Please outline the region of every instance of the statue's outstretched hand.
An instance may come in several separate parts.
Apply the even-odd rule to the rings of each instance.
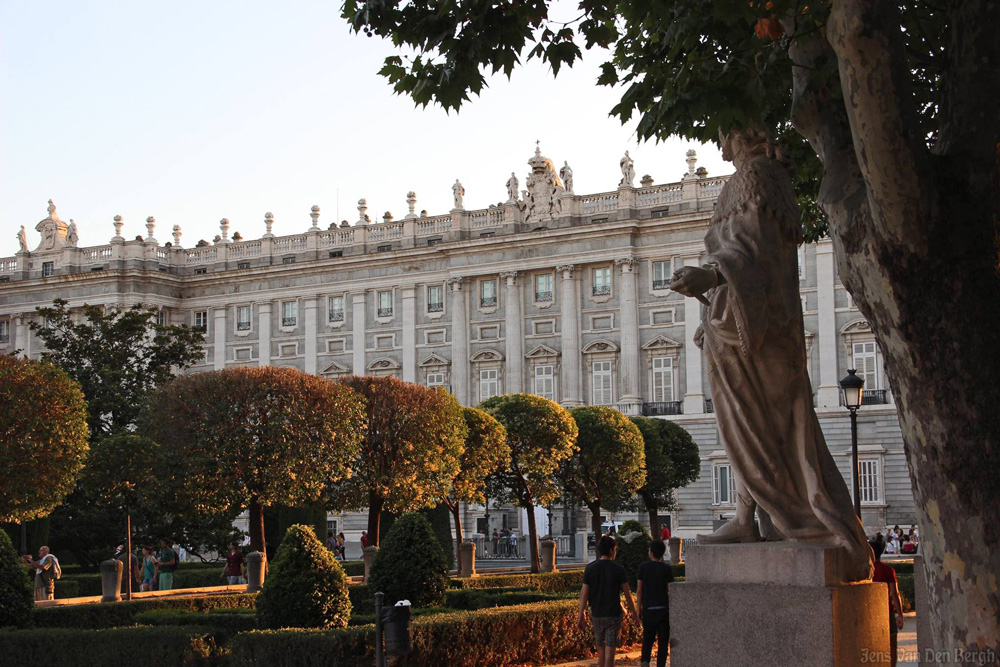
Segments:
[[[717,286],[718,279],[716,272],[711,270],[692,266],[686,266],[678,269],[673,275],[669,288],[685,296],[696,297]]]
[[[699,349],[703,349],[705,333],[703,325],[699,325],[695,331],[693,340],[695,345]]]

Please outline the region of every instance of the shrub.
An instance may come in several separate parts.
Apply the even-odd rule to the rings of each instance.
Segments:
[[[203,612],[188,610],[161,609],[142,612],[135,615],[135,622],[141,625],[162,626],[199,626],[211,629],[218,642],[229,636],[241,632],[254,630],[258,628],[257,618],[253,610],[235,609],[226,609]]]
[[[319,541],[311,527],[303,525],[292,525],[283,538],[257,601],[257,617],[261,627],[274,628],[291,626],[329,628],[346,626],[351,612],[346,575],[332,553]]]
[[[33,585],[25,565],[18,555],[6,531],[0,530],[0,627],[7,626],[23,627],[30,625],[34,602]]]
[[[370,587],[385,594],[385,602],[390,605],[400,600],[409,600],[413,606],[428,606],[439,604],[443,599],[448,583],[443,552],[428,520],[418,513],[407,513],[398,518],[386,536],[372,566],[370,577]]]
[[[35,627],[56,628],[83,628],[92,629],[109,628],[134,625],[136,615],[143,612],[159,609],[202,611],[226,608],[253,608],[258,594],[239,594],[213,595],[198,597],[170,598],[153,598],[111,603],[100,603],[52,607],[36,609],[34,613],[34,623]]]
[[[493,575],[483,576],[472,579],[451,579],[450,584],[451,588],[476,589],[517,588],[545,592],[559,592],[578,591],[582,585],[583,577],[583,569],[561,572],[533,574]]]
[[[434,507],[419,510],[420,513],[426,516],[438,541],[441,546],[446,570],[455,569],[455,553],[456,549],[451,526],[451,513],[447,506],[442,504]]]
[[[98,631],[63,628],[53,628],[5,631],[0,631],[0,640],[4,657],[14,657],[18,665],[44,665],[48,667],[77,667],[81,665],[118,664],[127,656],[141,656],[142,667],[165,667],[209,665],[211,659],[216,652],[214,639],[206,628],[190,627],[152,627],[107,629]]]
[[[616,536],[617,552],[615,560],[624,567],[628,576],[630,586],[635,590],[637,570],[640,564],[648,559],[648,550],[652,539],[648,531],[637,521],[631,520],[623,523],[620,533]]]
[[[901,599],[902,608],[904,612],[914,611],[915,605],[915,589],[914,574],[897,574],[897,584]]]

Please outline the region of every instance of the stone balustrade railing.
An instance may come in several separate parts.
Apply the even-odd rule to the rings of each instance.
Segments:
[[[681,182],[637,188],[623,187],[616,191],[585,195],[563,194],[559,200],[559,213],[547,221],[525,220],[522,205],[513,202],[470,211],[457,210],[445,215],[394,220],[321,230],[286,236],[266,235],[260,239],[186,248],[175,245],[161,245],[152,238],[127,241],[119,236],[106,245],[85,248],[65,247],[52,251],[21,253],[17,257],[0,258],[0,282],[42,276],[43,263],[52,261],[51,275],[120,268],[158,269],[181,273],[205,273],[203,269],[219,270],[292,263],[335,256],[334,250],[350,254],[403,249],[476,237],[521,233],[540,224],[553,228],[640,217],[665,217],[674,203],[693,202],[696,209],[708,206],[717,198],[728,176],[710,178],[687,178]]]

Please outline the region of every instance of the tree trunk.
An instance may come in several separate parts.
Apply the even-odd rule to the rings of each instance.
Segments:
[[[382,510],[384,506],[384,499],[371,492],[369,495],[368,534],[368,546],[380,547],[380,522]]]
[[[596,552],[597,544],[601,538],[602,534],[601,529],[600,504],[596,503],[590,503],[586,505],[590,510],[592,515],[591,518],[591,528],[595,538],[595,554]]]
[[[264,526],[264,521],[263,508],[260,503],[259,498],[255,497],[250,500],[249,513],[250,550],[265,553]]]
[[[461,546],[463,539],[463,535],[460,514],[460,504],[457,502],[453,504],[449,503],[445,503],[452,515],[454,521],[456,542],[455,546],[456,556],[456,568],[459,577],[468,576],[462,571],[461,552]]]
[[[658,508],[656,505],[647,507],[650,527],[650,533],[654,540],[656,539],[660,539],[660,529],[658,515]]]
[[[126,539],[126,549],[127,557],[125,569],[127,573],[126,600],[132,600],[133,585],[132,554],[131,523],[130,508],[126,504],[126,528],[127,532]]]
[[[529,502],[521,505],[527,510],[527,518],[529,531],[530,561],[530,573],[540,573],[540,558],[538,536],[533,504]]]

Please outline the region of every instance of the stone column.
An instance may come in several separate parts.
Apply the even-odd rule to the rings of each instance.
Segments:
[[[452,392],[461,405],[465,406],[469,405],[468,385],[469,381],[469,335],[466,291],[463,288],[463,278],[459,277],[449,278],[446,283],[451,292],[452,352],[451,380]]]
[[[817,394],[817,407],[837,407],[840,403],[839,375],[838,371],[837,336],[835,301],[834,247],[830,239],[822,239],[816,243],[816,278],[818,309],[819,371],[819,386]]]
[[[21,349],[21,355],[25,358],[30,358],[30,340],[29,335],[30,331],[27,325],[26,316],[22,313],[17,313],[12,316],[13,328],[13,338],[11,348],[13,350]]]
[[[366,323],[366,293],[363,291],[352,294],[352,304],[353,308],[352,319],[352,342],[353,364],[353,374],[359,376],[365,375],[366,367],[365,339]]]
[[[580,315],[580,299],[577,280],[574,275],[575,265],[563,265],[556,268],[561,277],[561,297],[560,301],[562,358],[560,383],[562,388],[562,405],[569,407],[582,405],[581,367],[582,361],[580,338],[581,334]]]
[[[505,313],[505,338],[506,344],[505,387],[507,393],[523,393],[524,375],[523,327],[522,316],[521,290],[517,280],[518,272],[503,272],[499,275],[506,285],[504,309]]]
[[[258,310],[258,362],[259,366],[265,366],[270,365],[271,355],[272,305],[270,301],[260,301],[256,303]]]
[[[405,287],[401,289],[402,303],[402,379],[407,382],[417,382],[416,361],[416,291],[414,287]]]
[[[226,349],[227,319],[228,307],[219,307],[213,309],[214,319],[213,344],[213,364],[215,370],[221,370],[225,368],[226,362]]]
[[[621,270],[620,289],[620,335],[621,363],[619,371],[621,395],[620,401],[626,408],[626,414],[639,415],[642,402],[638,312],[637,299],[637,277],[638,263],[631,257],[618,259],[614,262]]]
[[[306,373],[316,374],[317,370],[317,347],[318,343],[317,310],[317,299],[314,297],[303,299],[304,317],[304,354],[305,358],[304,363],[304,369]]]
[[[683,413],[688,414],[699,414],[704,413],[704,395],[702,377],[702,352],[695,344],[694,339],[696,330],[701,323],[701,303],[695,298],[686,298],[684,302],[685,332],[685,349],[686,392],[683,403]],[[695,256],[683,258],[684,266],[700,266],[700,257]]]

